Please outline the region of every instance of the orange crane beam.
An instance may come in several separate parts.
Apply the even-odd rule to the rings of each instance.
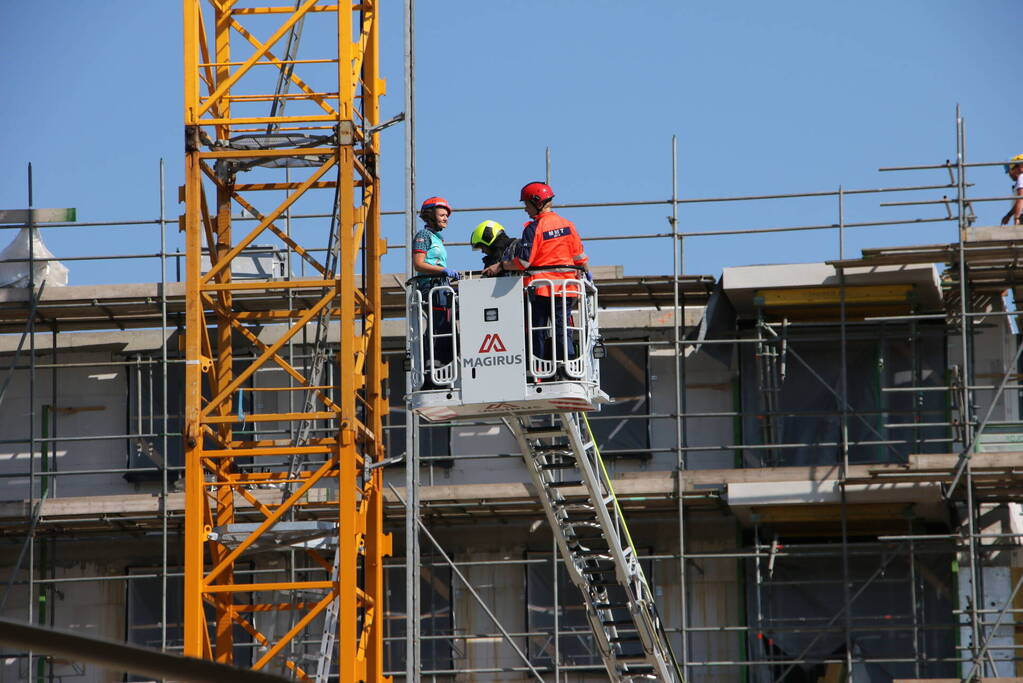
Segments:
[[[383,525],[382,462],[386,372],[381,353],[381,259],[387,247],[380,234],[379,180],[376,176],[380,95],[378,0],[346,5],[310,0],[275,8],[250,0],[184,0],[185,166],[183,230],[186,244],[185,377],[184,435],[186,496],[184,554],[184,652],[188,656],[257,669],[287,671],[300,680],[313,680],[311,670],[298,656],[323,633],[325,608],[337,605],[336,651],[332,657],[341,683],[383,681],[383,558],[392,551]],[[295,579],[273,575],[253,581],[247,570],[266,567],[267,546],[288,547],[284,527],[327,525],[337,550],[295,545],[291,553],[306,564]],[[273,240],[290,265],[312,267],[317,278],[290,285],[279,280],[235,280],[235,266],[257,240]],[[316,378],[312,363],[298,368],[286,353],[287,345],[324,325],[337,331],[336,368]],[[295,206],[333,207],[334,219],[289,235],[276,224]],[[300,35],[305,25],[327,26],[336,41],[317,35],[311,54],[289,59],[284,44]],[[236,305],[232,293],[241,290],[279,300],[280,306],[256,316]],[[318,302],[308,307],[295,306],[287,293],[296,287],[321,289]],[[258,371],[276,372],[288,385],[271,389],[254,386]],[[257,217],[257,224],[233,231],[232,209]],[[271,322],[282,328],[272,343],[259,339],[261,325]],[[315,419],[317,435],[281,441],[280,433],[300,434]],[[244,392],[259,396],[259,406],[241,414]],[[295,409],[291,399],[308,394],[307,410]],[[281,73],[276,92],[271,72]],[[279,501],[266,491],[277,488]]]

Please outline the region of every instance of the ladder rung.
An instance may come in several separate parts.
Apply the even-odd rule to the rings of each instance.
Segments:
[[[576,520],[574,521],[565,521],[562,526],[571,528],[575,532],[575,537],[579,539],[604,539],[603,534],[583,535],[578,532],[586,530],[600,529],[599,524],[591,520]]]
[[[578,487],[583,485],[583,481],[574,481],[570,482],[553,482],[546,485],[551,488],[574,487]]]
[[[591,547],[588,545],[583,545],[579,542],[572,539],[569,543],[569,549],[574,552],[579,551],[583,553],[588,552],[594,552],[602,554],[605,554],[609,552],[610,548]]]
[[[549,470],[572,469],[576,469],[576,465],[573,463],[555,463],[542,465],[540,467],[541,470]]]
[[[605,540],[599,536],[574,536],[566,540],[572,545],[583,550],[598,550],[602,552],[606,552],[611,549],[607,547],[605,542],[603,545],[595,545],[595,543],[601,543]]]
[[[591,542],[598,541],[598,542],[603,541],[603,539],[598,537],[589,537],[591,538],[579,539],[574,538],[568,539],[567,538],[570,549],[576,549],[586,551],[597,551],[602,553],[606,553],[610,551],[610,548],[605,545],[595,545]]]
[[[559,428],[555,427],[535,427],[524,429],[524,434],[529,438],[538,439],[560,437],[565,437],[567,436],[566,432]]]

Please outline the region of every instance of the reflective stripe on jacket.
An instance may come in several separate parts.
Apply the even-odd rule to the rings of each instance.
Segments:
[[[555,282],[555,293],[559,293],[563,290],[556,284],[557,280],[569,280],[580,279],[581,274],[571,266],[585,266],[588,259],[585,253],[578,233],[573,223],[553,212],[546,212],[537,215],[532,221],[526,224],[515,254],[515,265],[527,271],[524,286],[537,279],[548,279]],[[550,296],[551,287],[541,286],[536,288],[537,295]],[[571,287],[566,290],[567,296],[578,296]],[[542,269],[551,266],[551,271]]]

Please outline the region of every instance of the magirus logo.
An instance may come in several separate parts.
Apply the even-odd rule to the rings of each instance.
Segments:
[[[485,336],[478,353],[503,352],[507,351],[506,347],[498,334],[494,333],[495,334],[488,334]]]
[[[463,368],[470,368],[489,367],[505,365],[509,366],[523,364],[523,354],[519,353],[511,354],[498,334],[494,333],[485,336],[477,354],[499,353],[505,355],[492,355],[484,357],[463,357],[462,363]]]

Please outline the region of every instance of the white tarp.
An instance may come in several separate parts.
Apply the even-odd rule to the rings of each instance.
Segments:
[[[13,241],[0,252],[0,287],[27,287],[30,283],[29,263],[30,251],[34,267],[33,280],[36,287],[45,282],[47,287],[58,286],[66,286],[68,282],[68,268],[54,259],[54,255],[44,244],[37,229],[25,227],[20,229]]]

